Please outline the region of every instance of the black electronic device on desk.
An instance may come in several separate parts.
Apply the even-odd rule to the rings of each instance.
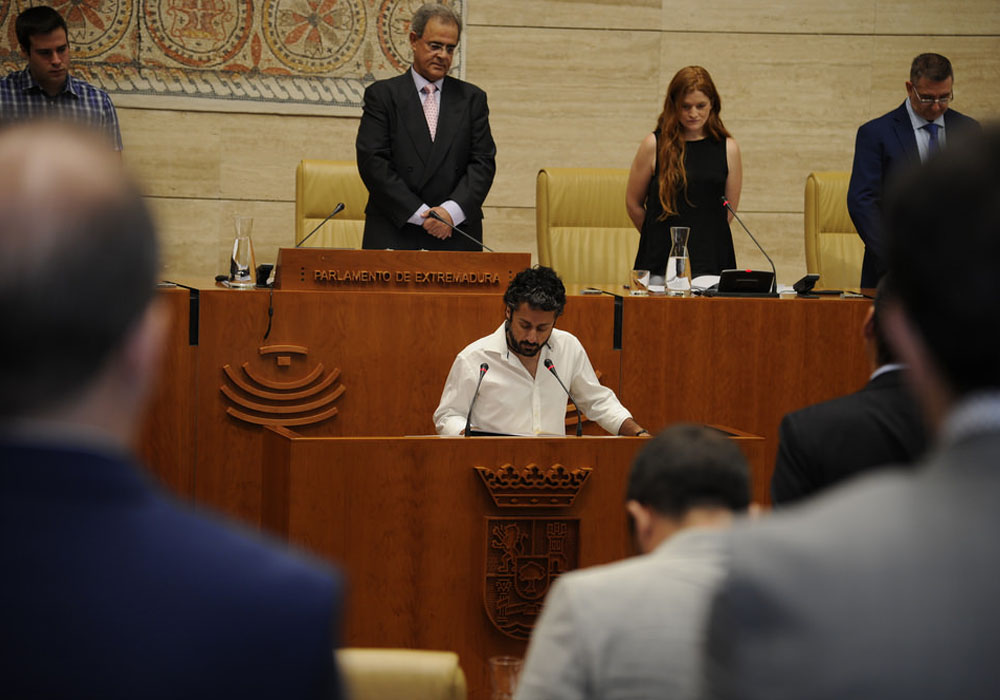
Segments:
[[[757,297],[774,298],[780,296],[774,289],[774,273],[769,271],[749,270],[723,270],[720,276],[719,282],[703,292],[703,296],[734,297]]]
[[[820,275],[813,273],[808,273],[793,285],[793,290],[797,293],[799,297],[808,298],[818,298],[818,295],[841,295],[843,290],[814,290],[814,286],[819,279]]]

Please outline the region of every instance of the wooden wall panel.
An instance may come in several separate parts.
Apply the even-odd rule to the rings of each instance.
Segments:
[[[873,80],[869,118],[874,118],[901,104],[906,95],[904,82],[908,79],[910,65],[914,56],[925,51],[938,52],[950,57],[955,74],[955,108],[982,121],[1000,118],[1000,3],[993,3],[997,9],[998,21],[993,24],[993,36],[939,36],[932,28],[927,30],[933,36],[897,36],[881,37],[874,46],[873,59]]]
[[[652,129],[662,97],[656,59],[660,51],[660,38],[656,33],[601,30],[564,30],[511,27],[486,27],[479,30],[475,40],[483,53],[505,56],[503,61],[485,62],[469,68],[469,79],[484,87],[489,95],[493,130],[498,146],[498,174],[488,201],[493,206],[534,205],[536,174],[542,167],[628,167],[644,134]],[[524,46],[524,51],[508,51],[511,45]]]
[[[228,274],[234,234],[234,218],[238,214],[254,217],[253,236],[257,263],[272,263],[276,260],[278,248],[291,246],[294,241],[294,230],[291,225],[294,215],[294,202],[186,198],[168,199],[152,198],[150,202],[161,231],[178,231],[177,235],[161,235],[164,260],[162,279],[173,280],[179,278],[196,279],[199,284],[211,285],[216,274]]]
[[[935,0],[877,0],[877,12],[874,33],[890,35],[923,34],[939,36],[956,35],[997,35],[1000,28],[1000,5],[993,0],[961,0],[949,3],[942,3]]]
[[[780,34],[817,34],[871,33],[875,26],[877,0],[846,0],[842,2],[816,2],[804,3],[799,0],[720,0],[708,3],[697,0],[664,0],[662,4],[662,30],[678,32],[736,32]]]
[[[474,1],[469,3],[469,15],[468,20],[470,25],[558,28],[594,28],[598,29],[641,28],[657,28],[660,24],[662,0],[505,0],[504,2]]]
[[[806,268],[803,237],[803,213],[779,213],[743,212],[740,217],[774,261],[779,281],[783,283],[792,284],[806,274]],[[762,270],[770,270],[770,266],[765,258],[735,220],[731,225],[738,267]]]

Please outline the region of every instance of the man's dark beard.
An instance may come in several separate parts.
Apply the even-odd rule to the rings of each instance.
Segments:
[[[515,342],[511,329],[510,321],[506,321],[506,340],[509,349],[517,354],[527,357],[532,357],[538,354],[542,346],[541,344],[526,344],[524,340],[519,344]]]

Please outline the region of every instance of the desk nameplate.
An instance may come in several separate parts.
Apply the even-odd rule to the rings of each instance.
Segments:
[[[311,248],[281,248],[278,254],[275,288],[287,290],[335,290],[470,293],[504,292],[513,276],[531,264],[530,253],[511,253],[321,249]]]

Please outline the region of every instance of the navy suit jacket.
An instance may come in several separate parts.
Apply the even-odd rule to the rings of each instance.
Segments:
[[[458,233],[443,241],[432,236],[421,227],[406,222],[422,203],[434,207],[450,199],[458,203],[467,218],[459,227],[478,240],[482,240],[482,206],[494,180],[496,147],[490,131],[486,93],[472,84],[446,76],[441,89],[441,103],[435,140],[431,140],[422,105],[410,71],[402,75],[373,83],[365,90],[363,114],[356,139],[357,161],[359,172],[369,192],[362,247],[371,249],[482,250]]]
[[[927,439],[925,426],[916,401],[904,381],[904,371],[897,369],[878,375],[857,392],[807,407],[785,415],[779,429],[779,447],[771,485],[772,501],[776,504],[785,504],[802,499],[859,473],[887,465],[900,465],[913,463],[926,449]]]
[[[900,107],[861,126],[857,133],[853,165],[848,194],[848,208],[851,219],[865,244],[865,249],[860,286],[864,288],[874,288],[887,270],[886,251],[881,219],[881,208],[887,184],[908,164],[918,164],[920,160],[912,125],[904,102]],[[946,139],[951,144],[955,138],[980,130],[978,121],[949,108],[944,114]]]
[[[10,697],[189,698],[329,698],[341,695],[332,654],[334,626],[339,626],[341,581],[335,572],[176,503],[151,485],[135,466],[119,456],[72,448],[55,448],[0,440],[0,548],[4,567],[0,580],[0,685]]]

